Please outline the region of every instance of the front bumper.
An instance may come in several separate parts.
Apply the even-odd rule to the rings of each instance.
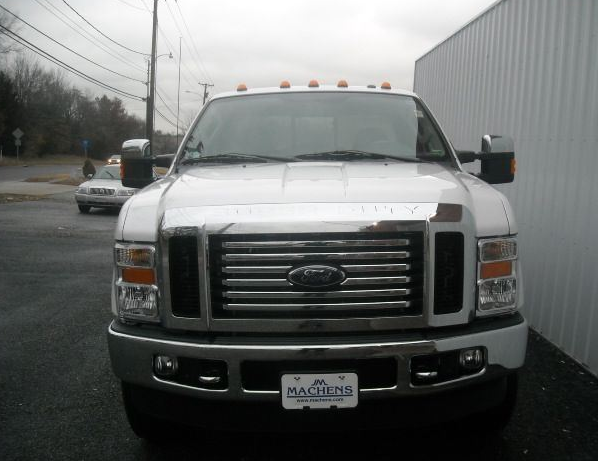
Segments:
[[[131,196],[106,195],[102,195],[80,194],[76,193],[75,198],[78,205],[97,207],[121,207]]]
[[[112,365],[115,373],[122,381],[144,387],[176,394],[213,400],[279,402],[281,392],[243,389],[242,364],[249,361],[268,362],[282,362],[337,361],[357,359],[393,358],[397,363],[396,384],[382,388],[360,388],[359,401],[435,394],[497,379],[513,373],[524,364],[528,328],[525,320],[519,313],[509,317],[476,321],[467,326],[425,330],[418,332],[399,333],[378,338],[336,338],[324,339],[294,338],[267,339],[180,335],[170,334],[158,329],[134,327],[113,322],[108,331],[108,342]],[[486,351],[486,365],[481,372],[445,383],[413,386],[411,378],[410,363],[412,357],[464,349],[471,347],[484,347]],[[205,389],[164,380],[156,377],[153,371],[153,357],[159,354],[196,359],[226,361],[228,373],[226,389]],[[306,370],[291,370],[298,373]]]

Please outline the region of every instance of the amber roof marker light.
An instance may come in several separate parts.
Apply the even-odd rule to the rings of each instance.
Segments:
[[[382,83],[380,88],[382,89],[389,90],[391,89],[391,86],[389,82],[384,82]]]
[[[237,91],[247,91],[247,86],[243,83],[242,83],[237,86]]]
[[[318,88],[319,86],[319,84],[317,80],[311,80],[308,85],[309,88]]]
[[[289,89],[291,86],[290,82],[285,80],[280,83],[280,88],[283,89]]]
[[[346,80],[339,80],[338,84],[337,82],[337,87],[340,88],[348,88],[348,84]]]

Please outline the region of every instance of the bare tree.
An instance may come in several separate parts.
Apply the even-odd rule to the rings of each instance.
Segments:
[[[21,47],[7,34],[6,30],[1,27],[3,27],[17,33],[18,29],[15,23],[17,19],[4,11],[0,11],[0,32],[0,54],[7,54],[13,52],[20,51]]]

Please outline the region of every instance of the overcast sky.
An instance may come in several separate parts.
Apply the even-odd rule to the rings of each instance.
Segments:
[[[158,54],[173,52],[173,60],[165,56],[158,59],[158,90],[168,107],[157,98],[157,108],[172,121],[176,123],[179,37],[183,36],[182,45],[180,100],[180,120],[188,120],[201,106],[201,97],[185,91],[203,92],[198,82],[213,83],[212,94],[233,89],[242,81],[250,87],[277,86],[281,80],[288,80],[294,85],[305,85],[312,77],[323,83],[335,84],[339,79],[346,79],[351,86],[388,81],[395,87],[412,89],[415,60],[489,6],[496,0],[356,0],[246,1],[158,0],[159,32],[158,37]],[[80,17],[62,0],[0,0],[0,4],[56,40],[103,66],[134,79],[146,81],[146,63],[143,55],[131,52],[103,37]],[[108,37],[132,50],[149,54],[151,48],[151,32],[153,0],[66,0],[71,7]],[[146,85],[106,71],[76,56],[21,22],[18,34],[68,64],[109,85],[145,98]],[[123,98],[128,111],[145,118],[145,103]],[[106,92],[69,73],[69,78],[78,88],[88,88],[95,96]],[[156,115],[156,128],[175,133],[175,129]],[[55,66],[40,58],[47,68]]]

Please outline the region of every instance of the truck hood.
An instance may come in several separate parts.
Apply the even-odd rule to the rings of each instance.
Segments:
[[[432,203],[459,204],[468,209],[476,219],[476,231],[479,236],[507,234],[514,232],[509,227],[509,216],[511,212],[503,195],[485,183],[470,175],[439,164],[390,162],[313,162],[204,166],[188,169],[178,174],[171,175],[151,185],[128,201],[122,211],[116,233],[116,239],[155,241],[160,220],[166,211],[208,207],[252,206],[280,204],[351,204],[378,203],[395,204]],[[139,235],[140,231],[145,236],[142,240]]]

